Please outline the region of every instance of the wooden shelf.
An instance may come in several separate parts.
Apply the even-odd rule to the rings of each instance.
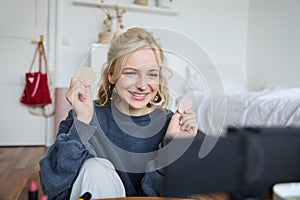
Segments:
[[[151,6],[146,6],[133,4],[122,4],[116,3],[118,4],[108,3],[100,3],[100,1],[98,0],[74,0],[74,4],[76,5],[87,6],[92,6],[94,7],[101,6],[105,8],[112,8],[117,5],[120,8],[126,9],[128,11],[134,11],[147,13],[151,13],[165,15],[178,15],[179,13],[180,12],[173,9],[163,8],[162,8]]]

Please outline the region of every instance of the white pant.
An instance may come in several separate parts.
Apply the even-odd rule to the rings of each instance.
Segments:
[[[90,192],[92,195],[92,199],[103,198],[125,197],[125,190],[124,186],[113,165],[110,161],[100,158],[91,158],[86,160],[83,165],[73,185],[70,200],[77,200],[80,196],[86,192]]]

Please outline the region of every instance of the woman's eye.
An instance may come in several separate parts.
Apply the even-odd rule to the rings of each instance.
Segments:
[[[159,76],[158,73],[149,73],[148,76],[152,78],[157,78]]]
[[[136,75],[138,73],[131,71],[126,71],[128,72],[124,72],[124,74],[129,76]]]

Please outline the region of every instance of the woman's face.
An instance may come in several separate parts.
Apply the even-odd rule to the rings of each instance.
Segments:
[[[126,114],[131,115],[142,115],[151,112],[147,106],[150,101],[154,99],[159,89],[160,71],[154,51],[150,49],[142,49],[136,51],[131,54],[126,63],[121,74],[118,79],[114,83],[113,79],[113,74],[109,74],[109,81],[114,84],[118,94],[120,101],[115,102],[120,111]]]

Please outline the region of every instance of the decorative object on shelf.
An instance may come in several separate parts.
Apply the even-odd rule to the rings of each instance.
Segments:
[[[119,32],[119,30],[124,28],[122,16],[127,11],[124,9],[119,9],[119,7],[117,5],[112,8],[114,9],[106,8],[105,8],[100,5],[98,7],[105,13],[106,17],[103,21],[103,25],[105,26],[105,31],[99,33],[98,38],[98,42],[101,43],[109,43],[114,35],[118,32]],[[104,3],[104,0],[99,1],[102,3]]]
[[[134,0],[134,3],[140,5],[148,5],[148,0]]]
[[[159,7],[165,8],[169,8],[171,4],[172,0],[156,0],[156,5]]]
[[[153,0],[155,4],[155,5],[151,6],[149,2],[148,6],[142,6],[137,4],[131,3],[122,2],[118,2],[118,8],[121,9],[126,9],[126,12],[129,11],[145,13],[157,14],[162,15],[167,15],[174,16],[179,14],[180,13],[179,10],[172,8],[164,9],[166,8],[159,7],[157,6],[156,1],[157,0]],[[101,3],[100,1],[90,0],[74,0],[74,5],[83,6],[95,7],[98,8],[100,4],[103,8],[108,8],[113,9],[115,6],[115,4],[111,2],[109,2]]]

